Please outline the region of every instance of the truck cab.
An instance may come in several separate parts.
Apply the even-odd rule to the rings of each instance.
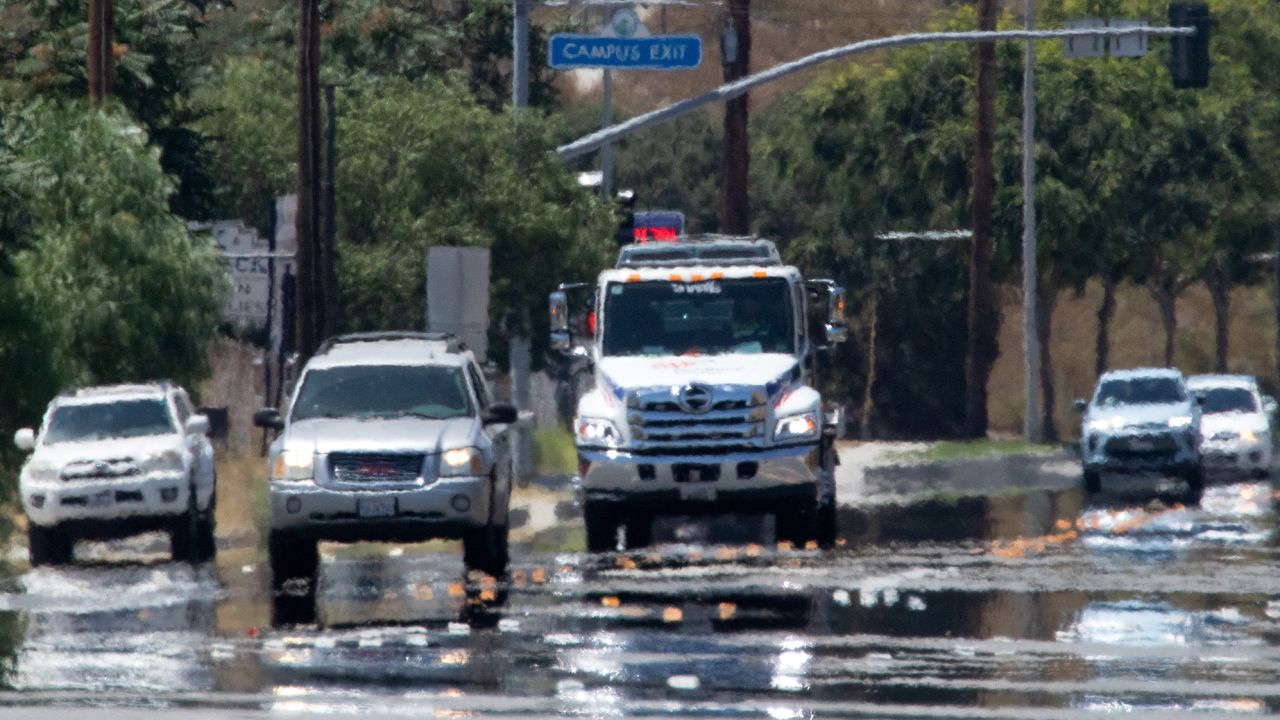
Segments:
[[[843,290],[830,280],[806,281],[797,268],[783,264],[773,243],[758,238],[710,237],[624,246],[616,267],[603,271],[593,285],[565,285],[551,295],[552,345],[590,363],[595,384],[578,402],[574,424],[589,550],[598,551],[649,545],[654,515],[761,511],[775,515],[778,540],[831,546],[835,536],[834,419],[827,416],[815,379],[817,352],[844,339]],[[570,321],[569,293],[586,293],[577,324]]]

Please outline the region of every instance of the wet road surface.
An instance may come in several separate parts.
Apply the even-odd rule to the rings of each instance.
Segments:
[[[580,523],[562,503],[565,526],[514,543],[511,576],[504,582],[464,577],[460,554],[450,546],[326,546],[319,595],[319,626],[271,629],[264,560],[252,538],[221,538],[219,561],[195,568],[165,561],[166,538],[155,535],[88,548],[90,559],[75,567],[24,571],[0,580],[0,714],[18,717],[257,716],[265,713],[400,716],[437,715],[980,718],[1080,718],[1113,711],[1137,717],[1249,717],[1280,712],[1280,582],[1275,494],[1268,481],[1212,483],[1198,505],[1183,505],[1177,488],[1149,482],[1088,498],[1073,485],[961,498],[941,497],[843,510],[844,546],[828,552],[774,546],[770,519],[745,517],[710,524],[669,520],[654,530],[660,544],[642,551],[589,555],[581,552]]]

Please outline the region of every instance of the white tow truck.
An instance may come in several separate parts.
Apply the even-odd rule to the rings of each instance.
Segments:
[[[623,246],[615,268],[602,271],[595,284],[564,284],[550,296],[552,346],[590,365],[595,385],[578,400],[574,426],[588,547],[593,552],[649,545],[655,515],[736,512],[773,513],[777,539],[802,546],[815,542],[826,548],[836,541],[835,435],[843,413],[825,410],[815,379],[818,352],[846,339],[843,289],[831,280],[805,280],[797,268],[783,264],[774,243],[756,238],[703,236]],[[588,295],[571,314],[570,293]]]

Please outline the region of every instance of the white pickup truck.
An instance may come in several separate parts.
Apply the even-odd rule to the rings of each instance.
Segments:
[[[840,413],[826,413],[814,379],[818,351],[845,339],[844,290],[829,280],[805,280],[797,268],[783,264],[774,245],[766,239],[711,237],[625,246],[615,268],[603,271],[594,285],[564,285],[550,297],[552,345],[591,364],[595,386],[578,401],[574,426],[589,550],[604,551],[650,544],[654,515],[742,511],[774,514],[778,540],[831,546],[836,534],[833,440]],[[568,293],[586,290],[590,296],[572,324]]]

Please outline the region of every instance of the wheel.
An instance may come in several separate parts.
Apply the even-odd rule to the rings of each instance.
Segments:
[[[775,512],[775,534],[778,542],[786,541],[797,547],[804,547],[810,540],[818,540],[818,506],[806,504],[796,507]]]
[[[838,523],[836,506],[834,502],[820,504],[817,510],[817,541],[820,548],[829,549],[835,547],[838,533]]]
[[[314,540],[302,538],[291,532],[271,530],[268,540],[268,552],[272,578],[273,610],[273,624],[309,624],[315,621],[315,602],[319,564],[318,543]]]
[[[1184,477],[1187,483],[1189,495],[1193,503],[1198,503],[1203,494],[1205,482],[1203,469],[1198,465],[1191,468],[1185,472]]]
[[[215,531],[216,523],[215,513],[216,509],[216,488],[210,499],[209,506],[204,513],[200,514],[196,524],[195,537],[195,553],[198,563],[213,559],[216,554],[216,535]]]
[[[33,567],[47,565],[57,565],[70,564],[73,560],[73,550],[74,542],[72,538],[56,526],[46,527],[29,523],[28,528],[29,554],[30,563]]]
[[[616,511],[611,507],[602,503],[596,503],[588,501],[584,506],[583,512],[586,532],[587,550],[591,552],[608,552],[617,550],[617,531],[620,524]]]
[[[200,552],[200,515],[198,509],[195,488],[192,484],[189,488],[187,510],[173,521],[170,532],[171,559],[176,562],[189,562],[196,565],[201,561]]]
[[[1086,468],[1083,474],[1083,479],[1085,490],[1090,493],[1096,493],[1101,491],[1101,475],[1100,471],[1096,469]]]
[[[633,549],[646,547],[652,544],[653,527],[654,517],[647,513],[633,513],[626,516],[624,535],[626,549]]]
[[[509,561],[508,526],[491,523],[481,528],[468,530],[463,537],[464,562],[468,570],[478,570],[498,578],[505,575]]]

